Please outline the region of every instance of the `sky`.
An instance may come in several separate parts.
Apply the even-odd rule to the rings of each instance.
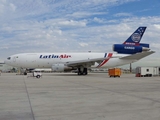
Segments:
[[[152,0],[154,1],[146,0],[0,0],[0,61],[5,60],[8,56],[19,53],[32,52],[86,52],[90,51],[95,52],[113,52],[112,49],[113,44],[120,44],[124,42],[139,26],[148,26],[141,41],[143,43],[149,43],[151,50],[155,51],[155,53],[133,64],[136,66],[160,66],[160,39],[160,0]]]

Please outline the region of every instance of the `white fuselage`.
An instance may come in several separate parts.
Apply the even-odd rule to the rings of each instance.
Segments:
[[[108,53],[93,53],[89,52],[91,53],[28,53],[16,54],[11,56],[5,60],[5,63],[15,67],[28,68],[51,68],[53,64],[62,63],[70,62],[93,59],[100,58],[108,57],[104,55]],[[108,68],[122,65],[126,64],[137,61],[135,60],[123,60],[118,58],[123,57],[128,55],[125,54],[121,54],[109,53],[113,55],[112,56],[106,63],[99,67],[106,67]],[[95,62],[95,63],[93,67],[97,67],[100,63]]]

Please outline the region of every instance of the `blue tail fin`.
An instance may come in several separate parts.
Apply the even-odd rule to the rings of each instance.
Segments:
[[[151,50],[149,48],[149,44],[144,43],[140,43],[142,37],[146,29],[146,27],[139,27],[123,44],[114,44],[113,47],[113,51],[118,52],[116,53],[127,54],[134,54],[146,51],[147,51]]]
[[[144,33],[146,29],[146,27],[139,27],[127,40],[122,44],[130,45],[134,45],[138,46],[141,44],[139,44]]]

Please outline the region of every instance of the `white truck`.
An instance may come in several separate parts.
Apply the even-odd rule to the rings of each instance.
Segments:
[[[37,71],[34,71],[33,73],[33,77],[39,78],[43,76],[42,75],[41,72]]]
[[[139,77],[145,77],[158,76],[160,75],[160,67],[137,67],[136,70],[136,76]]]

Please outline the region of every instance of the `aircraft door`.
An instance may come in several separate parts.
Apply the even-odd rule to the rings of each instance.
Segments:
[[[16,62],[16,56],[13,57],[13,62]]]

